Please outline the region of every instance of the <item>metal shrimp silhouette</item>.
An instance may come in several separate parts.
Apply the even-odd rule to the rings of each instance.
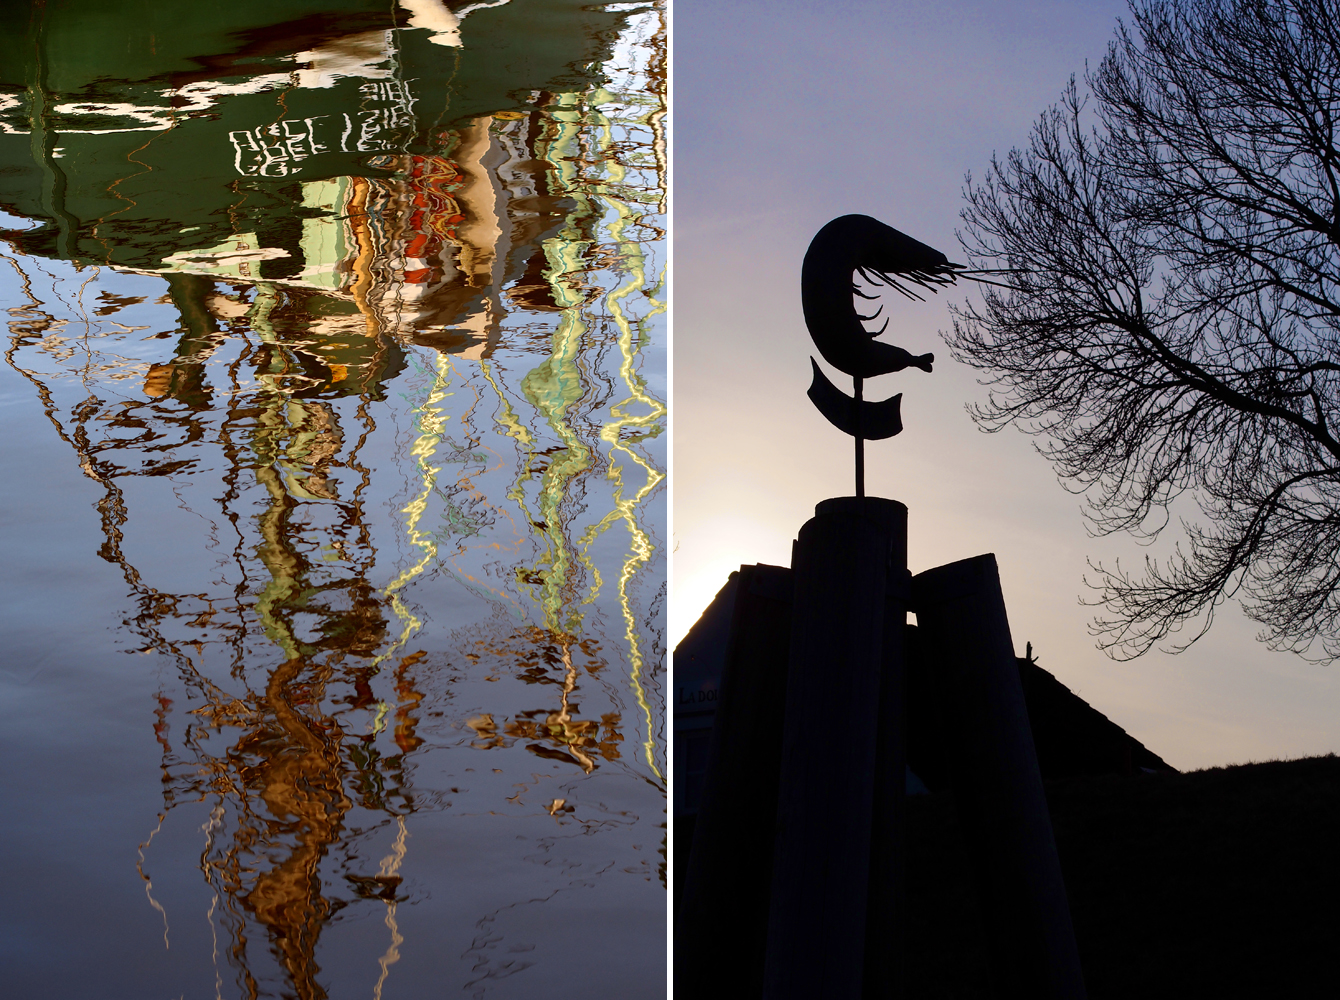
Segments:
[[[836,218],[823,227],[812,240],[802,266],[802,306],[807,328],[822,357],[830,364],[853,377],[854,399],[832,384],[812,358],[813,380],[807,395],[832,425],[856,438],[856,496],[864,496],[864,439],[880,440],[901,433],[901,393],[880,401],[865,401],[862,397],[863,379],[915,367],[931,373],[934,354],[913,355],[902,348],[875,339],[887,329],[888,319],[877,331],[868,331],[863,324],[879,317],[882,305],[870,316],[857,312],[853,295],[869,300],[877,299],[852,283],[854,273],[870,284],[887,286],[910,298],[922,299],[909,285],[933,291],[939,286],[954,284],[965,265],[951,263],[944,254],[868,216],[854,214]]]

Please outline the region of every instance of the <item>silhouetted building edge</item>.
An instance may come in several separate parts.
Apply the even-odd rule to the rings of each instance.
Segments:
[[[741,578],[756,596],[773,601],[780,631],[784,633],[790,602],[790,568],[760,564],[743,566],[729,578],[673,652],[675,757],[674,812],[678,818],[695,815],[705,773],[712,724],[731,635],[731,627]],[[1177,773],[1175,769],[1029,657],[1019,657],[1017,661],[1043,780],[1098,775],[1134,775],[1147,772]],[[915,626],[909,626],[907,686],[908,793],[949,789],[943,748],[935,741],[944,728],[936,724],[937,711],[929,687],[935,652],[921,649]]]

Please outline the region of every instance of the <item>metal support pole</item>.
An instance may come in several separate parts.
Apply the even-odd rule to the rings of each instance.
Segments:
[[[859,377],[853,377],[855,406],[853,407],[855,426],[855,496],[862,499],[865,495],[864,485],[864,440],[862,432],[861,422],[863,395],[863,379]]]

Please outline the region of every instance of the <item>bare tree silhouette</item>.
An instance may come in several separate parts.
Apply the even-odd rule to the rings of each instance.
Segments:
[[[1099,641],[1115,657],[1137,656],[1186,626],[1170,647],[1179,651],[1204,634],[1223,599],[1237,597],[1271,646],[1330,660],[1340,656],[1340,223],[1340,5],[1330,0],[1132,0],[1132,23],[1121,25],[1098,69],[1086,73],[1087,94],[1074,81],[1034,127],[1027,147],[995,160],[980,183],[968,177],[962,241],[978,266],[1010,268],[1007,290],[985,289],[982,304],[957,307],[950,345],[958,358],[986,372],[993,395],[973,415],[989,430],[1012,424],[1041,437],[1039,447],[1068,485],[1086,493],[1088,515],[1096,532],[1158,536],[1177,498],[1195,499],[1203,517],[1183,520],[1186,539],[1165,562],[1147,558],[1143,574],[1098,565]]]

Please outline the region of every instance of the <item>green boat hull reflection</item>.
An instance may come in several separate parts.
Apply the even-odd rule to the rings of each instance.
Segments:
[[[498,309],[489,292],[542,264],[540,245],[568,220],[577,204],[552,189],[554,168],[526,155],[516,126],[500,141],[498,124],[532,120],[557,94],[585,92],[595,85],[622,15],[585,10],[570,0],[534,0],[469,11],[452,34],[404,26],[423,17],[382,3],[284,4],[285,21],[274,23],[275,4],[252,1],[202,7],[185,20],[177,8],[147,3],[74,3],[8,11],[0,25],[0,207],[41,225],[5,235],[24,253],[140,271],[192,273],[241,282],[274,281],[341,298],[345,314],[362,313],[373,333],[398,325],[455,352],[485,347],[491,323],[467,320]],[[506,182],[484,164],[489,157],[515,161]],[[438,5],[438,28],[456,15]]]

